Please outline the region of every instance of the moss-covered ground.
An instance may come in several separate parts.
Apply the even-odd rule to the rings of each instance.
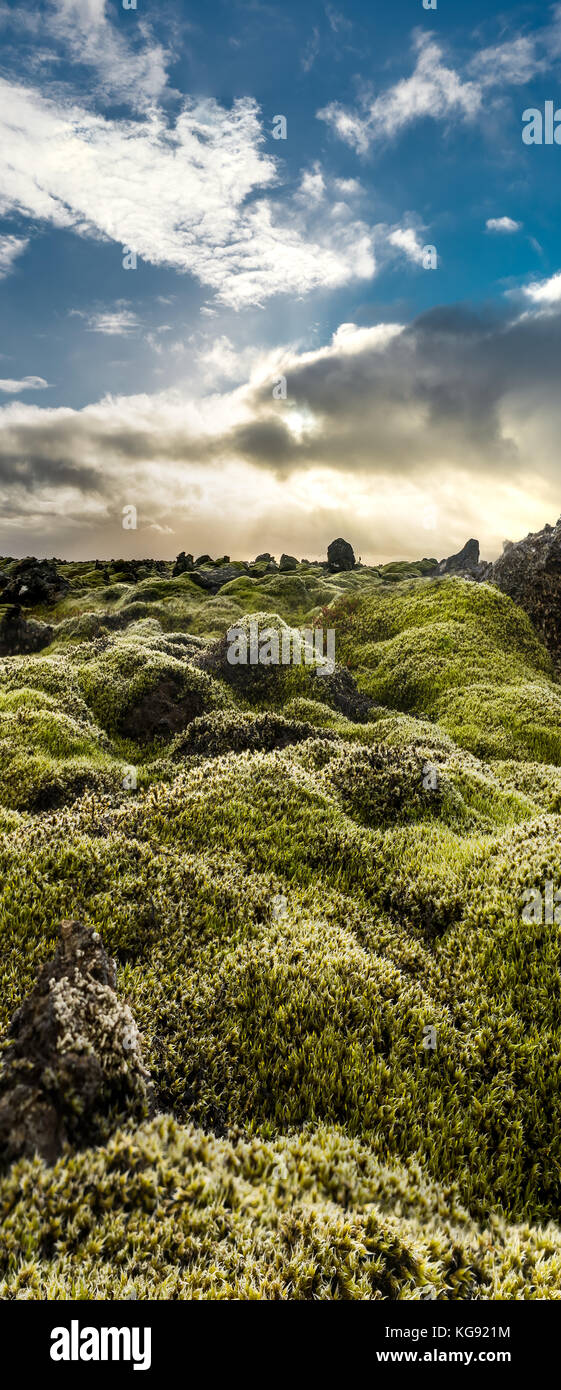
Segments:
[[[255,579],[243,574],[212,597],[189,579],[148,574],[134,585],[115,567],[67,566],[70,589],[57,607],[33,612],[55,624],[54,641],[40,654],[0,659],[0,1022],[2,1033],[54,946],[59,919],[78,916],[97,930],[118,964],[118,990],[137,1018],[159,1105],[156,1120],[119,1130],[105,1147],[69,1152],[51,1169],[38,1160],[20,1161],[1,1178],[0,1297],[271,1299],[533,1299],[561,1297],[561,908],[524,918],[524,890],[561,890],[561,692],[549,657],[522,611],[494,588],[454,578],[434,579],[415,566],[389,574],[367,569],[331,576],[318,565]],[[336,631],[336,658],[373,702],[366,719],[344,716],[329,682],[311,668],[227,668],[223,650],[224,631],[252,613],[296,627],[319,623]]]

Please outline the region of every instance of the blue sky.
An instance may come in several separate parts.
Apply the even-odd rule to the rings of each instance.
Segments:
[[[347,535],[366,559],[447,553],[475,533],[489,557],[510,539],[558,518],[561,499],[558,458],[561,274],[558,232],[561,146],[522,142],[522,112],[561,101],[561,5],[506,5],[443,0],[427,11],[419,0],[378,3],[234,3],[137,0],[137,9],[124,9],[121,0],[46,0],[31,8],[0,1],[0,553],[173,556],[180,549],[247,555],[257,549],[317,555],[335,534]],[[122,530],[122,508],[137,506],[137,530]],[[286,139],[273,138],[277,116],[286,118]],[[425,268],[427,246],[436,248],[436,267]],[[282,376],[286,393],[272,394]]]

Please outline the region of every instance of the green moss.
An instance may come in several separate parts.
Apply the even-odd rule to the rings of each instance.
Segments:
[[[160,735],[185,726],[190,720],[206,710],[223,707],[228,703],[227,694],[210,676],[161,648],[160,636],[149,623],[147,629],[140,623],[130,629],[106,652],[81,665],[78,674],[80,688],[95,717],[107,732],[139,738]]]
[[[104,1147],[65,1155],[54,1169],[22,1162],[0,1181],[4,1217],[1,1298],[138,1297],[178,1298],[376,1298],[511,1299],[557,1297],[561,1278],[560,1185],[561,924],[523,920],[524,891],[551,881],[561,890],[561,705],[549,658],[521,610],[494,589],[457,579],[382,579],[372,569],[331,576],[315,567],[253,580],[242,576],[213,598],[183,576],[122,583],[115,565],[104,576],[87,566],[74,572],[50,651],[0,661],[0,1020],[3,1032],[53,945],[59,918],[80,914],[99,931],[118,963],[118,990],[136,1015],[163,1118],[118,1132]],[[225,630],[234,623],[301,627],[315,610],[336,630],[336,655],[378,703],[364,722],[354,723],[325,702],[329,693],[310,668],[228,666]],[[127,762],[136,768],[138,791],[122,785]],[[423,1047],[426,1026],[436,1029],[436,1049]]]

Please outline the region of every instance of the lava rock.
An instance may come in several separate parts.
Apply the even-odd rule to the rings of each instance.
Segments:
[[[438,568],[440,574],[468,572],[475,572],[479,565],[479,541],[471,537],[458,553],[440,561]]]
[[[35,620],[25,620],[22,615],[20,606],[16,604],[11,606],[0,606],[0,656],[34,653],[40,651],[49,644],[53,636],[53,627]]]
[[[557,664],[561,663],[561,516],[555,527],[547,526],[540,532],[530,534],[520,542],[510,545],[491,567],[489,579],[525,610]]]
[[[39,561],[33,557],[27,557],[18,564],[10,577],[7,587],[3,590],[3,602],[8,603],[23,603],[26,607],[42,603],[55,603],[69,591],[69,582],[58,574],[54,561],[44,560]]]
[[[143,1064],[139,1035],[131,1010],[115,994],[116,970],[97,933],[74,919],[61,922],[59,944],[52,959],[43,965],[33,989],[14,1016],[9,1029],[9,1041],[0,1076],[0,1162],[5,1165],[35,1153],[52,1164],[68,1145],[77,1147],[105,1141],[112,1129],[127,1119],[138,1121],[153,1113],[153,1097],[148,1073]]]
[[[327,552],[327,563],[328,567],[331,572],[349,571],[353,569],[355,565],[355,556],[352,546],[342,538],[338,538],[329,544]]]
[[[298,562],[295,557],[282,553],[279,566],[280,572],[288,572],[296,570],[298,567]]]
[[[184,573],[193,571],[194,567],[193,554],[187,554],[183,551],[181,551],[177,558],[172,571],[172,576],[177,577]]]
[[[221,566],[211,570],[205,570],[195,569],[190,575],[191,580],[200,587],[215,594],[226,584],[240,577],[245,571],[245,566],[231,564]]]

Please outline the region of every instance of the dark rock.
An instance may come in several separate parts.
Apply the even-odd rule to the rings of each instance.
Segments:
[[[269,552],[264,552],[256,557],[255,563],[264,562],[262,561],[268,562],[275,559]]]
[[[349,571],[353,569],[355,564],[355,558],[353,548],[348,542],[341,538],[338,538],[329,544],[327,552],[327,561],[328,567],[331,572]]]
[[[69,589],[69,582],[58,574],[54,561],[44,560],[40,561],[32,557],[28,557],[17,564],[3,593],[3,602],[8,603],[23,603],[26,607],[42,603],[54,603],[65,595]]]
[[[25,620],[22,615],[20,606],[16,604],[11,606],[0,606],[0,656],[31,653],[40,651],[51,642],[54,630],[51,626],[35,620]]]
[[[246,571],[243,566],[232,564],[209,570],[194,569],[190,574],[191,580],[200,587],[215,594],[226,584],[239,577]]]
[[[177,558],[172,571],[172,576],[177,577],[183,573],[192,571],[194,568],[194,563],[192,554],[186,554],[183,550],[177,557]]]
[[[224,555],[216,560],[215,563],[217,567],[221,567],[230,563],[230,556]]]
[[[492,562],[484,561],[480,561],[478,565],[473,568],[466,577],[471,577],[478,582],[489,581],[492,569]]]
[[[118,559],[111,562],[116,574],[122,582],[135,584],[155,573],[164,576],[168,574],[168,567],[165,561],[147,559],[131,560]]]
[[[120,721],[119,732],[126,737],[142,742],[158,737],[166,739],[182,730],[195,718],[201,715],[204,711],[205,702],[203,693],[195,688],[185,691],[179,682],[166,675],[131,708],[127,712]]]
[[[546,526],[539,533],[530,533],[526,538],[515,544],[511,544],[490,568],[489,580],[496,585],[524,609],[556,662],[561,662],[561,517],[555,527]]]
[[[298,567],[298,562],[295,557],[282,553],[279,566],[280,572],[287,572],[296,570]]]
[[[154,1109],[149,1077],[143,1064],[138,1030],[128,1007],[117,997],[115,967],[96,933],[77,921],[67,920],[61,923],[59,944],[52,959],[41,968],[35,986],[13,1018],[8,1033],[9,1042],[0,1076],[0,1161],[5,1164],[36,1153],[52,1164],[68,1145],[81,1146],[104,1141],[113,1127],[129,1118],[140,1121]]]
[[[475,571],[479,563],[479,542],[473,538],[468,540],[460,552],[442,560],[439,564],[438,568],[439,574],[457,573]]]
[[[359,691],[354,677],[348,669],[337,665],[331,675],[313,673],[318,685],[318,698],[336,709],[352,721],[361,723],[367,720],[372,710],[379,708],[371,697]]]
[[[207,554],[203,554],[196,559],[195,563],[196,567],[208,564],[212,564],[214,563],[211,557]]]

